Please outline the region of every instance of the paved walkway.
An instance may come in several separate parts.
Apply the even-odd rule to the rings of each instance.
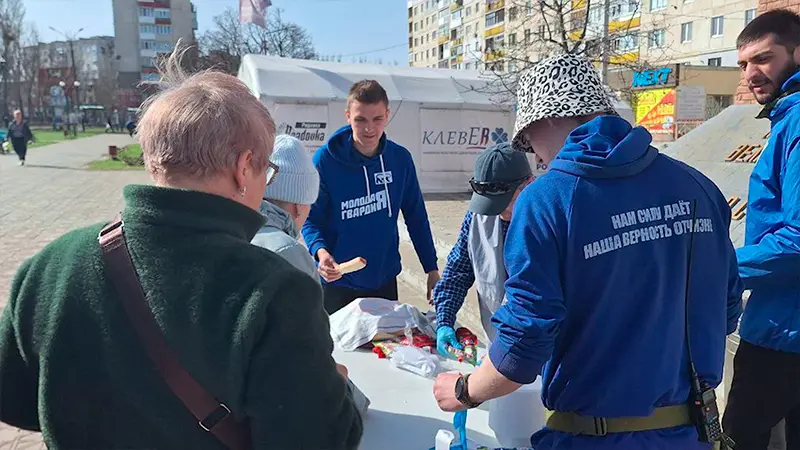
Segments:
[[[19,167],[15,154],[0,156],[0,310],[6,305],[11,282],[18,266],[24,261],[57,237],[72,229],[106,220],[119,210],[122,204],[122,186],[131,183],[147,183],[149,179],[145,172],[131,171],[99,172],[85,170],[86,164],[106,154],[108,145],[124,146],[134,141],[126,135],[114,134],[69,141],[29,150],[25,167]],[[39,434],[25,432],[0,423],[0,450],[45,449]]]

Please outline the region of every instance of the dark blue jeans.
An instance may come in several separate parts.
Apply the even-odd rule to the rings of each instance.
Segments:
[[[20,161],[25,161],[27,150],[27,143],[25,139],[15,138],[11,138],[11,143],[14,150],[18,156]]]

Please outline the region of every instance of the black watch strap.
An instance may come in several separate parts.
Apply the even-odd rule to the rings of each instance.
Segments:
[[[468,387],[468,379],[471,374],[467,374],[461,376],[457,381],[455,390],[457,400],[468,408],[475,408],[481,405],[481,403],[477,403],[472,400],[469,396]]]

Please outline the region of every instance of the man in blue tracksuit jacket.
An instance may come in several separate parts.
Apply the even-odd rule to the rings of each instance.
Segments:
[[[760,15],[743,29],[738,38],[739,59],[745,79],[758,102],[766,106],[758,118],[769,118],[771,125],[770,139],[751,173],[746,221],[745,245],[737,250],[739,272],[746,289],[752,290],[742,318],[740,333],[741,341],[734,360],[734,375],[723,422],[724,428],[737,443],[736,450],[765,450],[770,442],[770,430],[785,417],[787,449],[800,450],[800,70],[800,18],[796,13],[784,10],[774,10]]]
[[[376,297],[398,301],[397,276],[401,270],[399,248],[398,215],[401,210],[411,239],[424,270],[428,275],[428,299],[439,278],[438,263],[427,213],[412,157],[408,150],[388,139],[383,131],[389,120],[388,95],[376,80],[363,80],[354,84],[349,93],[346,114],[349,124],[336,131],[325,145],[318,149],[313,159],[320,176],[320,192],[302,229],[304,240],[311,254],[319,261],[318,270],[323,280],[325,308],[330,315],[360,297]],[[366,259],[367,267],[355,273],[342,274],[338,264],[357,257]]]
[[[544,405],[554,413],[547,418],[546,427],[531,437],[532,446],[538,450],[561,449],[711,449],[711,444],[701,443],[689,417],[690,375],[685,322],[688,249],[693,234],[689,311],[692,355],[700,380],[711,389],[721,382],[726,336],[735,330],[741,311],[742,287],[729,234],[730,212],[726,199],[712,182],[697,171],[656,151],[649,132],[618,117],[591,62],[569,54],[542,60],[520,79],[514,146],[518,149],[532,148],[551,168],[525,189],[516,202],[504,252],[509,278],[506,284],[506,302],[492,318],[498,333],[484,362],[471,376],[439,375],[433,391],[442,409],[456,410],[507,394],[542,375]]]

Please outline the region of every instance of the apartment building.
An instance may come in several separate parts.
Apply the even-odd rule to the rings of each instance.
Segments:
[[[154,59],[159,55],[171,52],[180,38],[189,45],[194,42],[197,26],[196,7],[188,0],[113,0],[113,7],[116,49],[119,56],[119,87],[130,90],[140,81],[157,79]]]
[[[742,28],[756,17],[757,0],[727,0],[723,2],[708,0],[645,0],[644,11],[642,15],[643,33],[647,38],[641,47],[641,58],[653,64],[666,63],[684,63],[694,65],[737,67],[736,39]]]
[[[493,70],[503,72],[512,72],[557,50],[558,42],[584,42],[588,54],[599,58],[603,41],[607,39],[611,64],[627,66],[639,64],[650,66],[679,63],[697,65],[736,67],[736,37],[743,27],[756,16],[756,0],[736,0],[721,2],[710,0],[609,0],[608,33],[603,33],[604,13],[602,0],[573,0],[561,9],[559,0],[408,0],[409,51],[409,66]],[[560,8],[560,15],[553,12]]]
[[[495,39],[500,43],[504,37],[503,33],[497,33],[497,24],[502,24],[504,11],[502,0],[491,5],[486,4],[486,0],[409,0],[408,6],[409,48],[409,65],[414,67],[447,68],[467,70],[483,69],[484,61],[484,42],[486,23],[491,28],[495,28],[492,32],[492,46]]]
[[[113,89],[107,80],[116,78],[115,42],[112,36],[98,36],[70,41],[57,41],[39,44],[37,48],[32,46],[30,51],[38,51],[39,67],[36,80],[37,86],[31,93],[33,106],[37,111],[38,115],[50,117],[60,117],[68,110],[70,105],[107,104],[111,103],[114,95]]]

